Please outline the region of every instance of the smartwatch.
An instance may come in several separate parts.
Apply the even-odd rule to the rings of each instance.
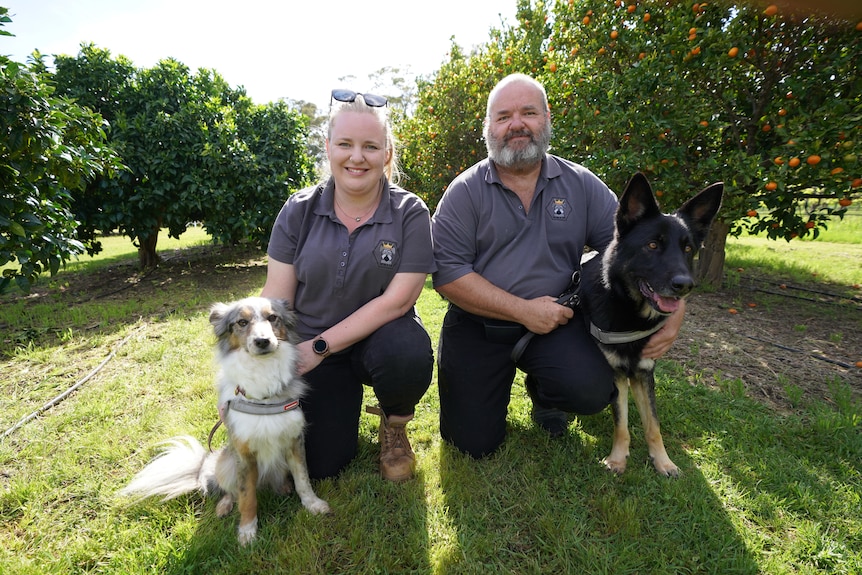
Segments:
[[[330,350],[328,342],[319,336],[313,340],[312,347],[313,351],[317,354],[325,358],[330,354]]]

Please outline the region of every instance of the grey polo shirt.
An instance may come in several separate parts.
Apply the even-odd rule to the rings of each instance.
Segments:
[[[435,288],[446,284],[475,271],[496,286],[520,297],[529,299],[545,295],[558,296],[568,286],[573,270],[578,268],[585,244],[601,252],[613,239],[617,197],[600,179],[583,166],[552,155],[545,155],[530,210],[526,213],[518,195],[503,186],[494,164],[486,158],[459,175],[448,187],[438,205],[432,223],[437,270],[432,277]]]
[[[299,191],[290,196],[278,215],[273,227],[267,252],[270,258],[294,266],[298,282],[294,305],[298,319],[300,336],[311,338],[339,322],[364,304],[383,293],[397,272],[433,273],[435,269],[430,228],[430,211],[418,196],[384,180],[381,202],[372,217],[350,234],[335,214],[333,205],[334,183],[331,177],[328,182]]]

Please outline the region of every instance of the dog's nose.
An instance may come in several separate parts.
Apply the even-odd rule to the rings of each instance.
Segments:
[[[672,278],[671,283],[672,288],[676,294],[681,296],[689,293],[694,288],[694,281],[692,277],[686,274],[684,275],[677,275]]]
[[[260,349],[263,350],[267,349],[270,345],[270,340],[267,338],[255,338],[254,343],[255,346]]]

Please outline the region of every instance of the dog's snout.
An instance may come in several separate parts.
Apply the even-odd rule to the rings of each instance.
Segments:
[[[674,276],[671,281],[672,288],[677,295],[687,295],[694,287],[694,279],[689,275],[683,274]]]
[[[259,337],[254,339],[254,346],[261,350],[265,350],[270,347],[271,343],[270,338]]]

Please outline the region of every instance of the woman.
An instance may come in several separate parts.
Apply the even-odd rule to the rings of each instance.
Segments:
[[[262,296],[287,299],[295,309],[303,342],[298,346],[300,370],[310,389],[301,402],[307,420],[306,449],[311,478],[336,476],[356,455],[363,384],[371,384],[381,407],[367,410],[380,416],[380,470],[384,478],[398,482],[413,477],[415,458],[406,435],[405,424],[413,418],[414,408],[430,385],[433,361],[430,339],[414,309],[428,274],[435,271],[430,231],[430,211],[421,199],[391,182],[398,169],[386,98],[344,90],[333,90],[326,147],[331,176],[326,182],[294,193],[281,210],[274,225],[268,249],[269,264]]]

